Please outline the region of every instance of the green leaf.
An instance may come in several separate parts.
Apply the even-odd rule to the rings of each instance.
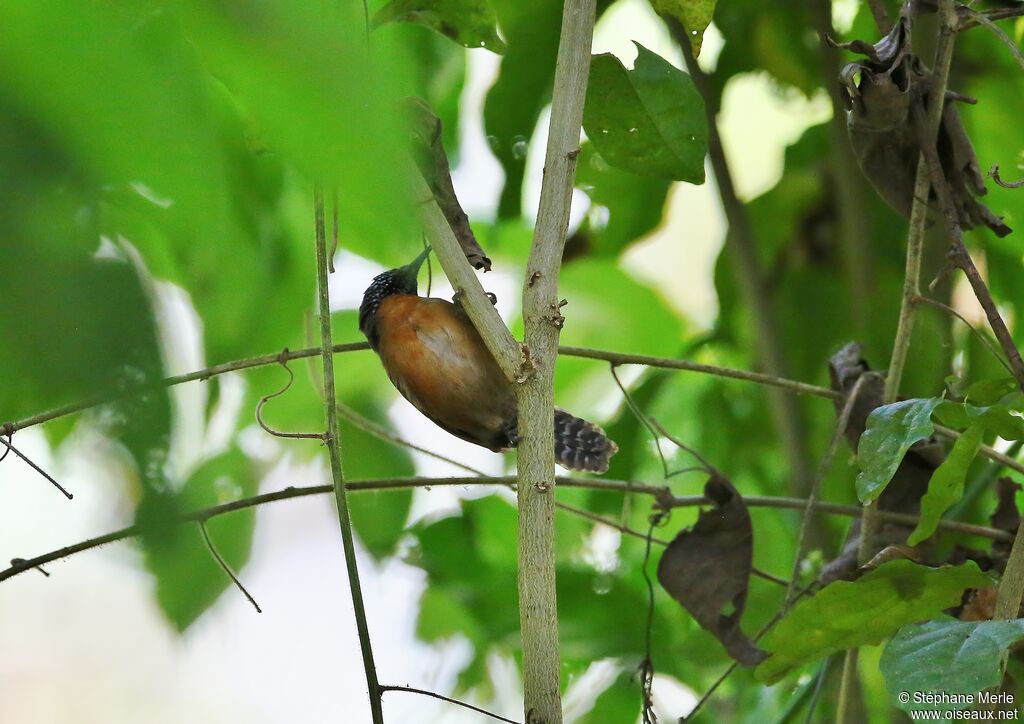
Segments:
[[[854,647],[876,644],[906,624],[930,617],[951,606],[958,604],[965,589],[991,585],[991,580],[973,561],[957,566],[930,568],[905,560],[896,560],[882,565],[854,581],[838,581],[828,585],[816,594],[797,603],[761,642],[761,646],[773,654],[756,669],[756,678],[767,683],[774,683],[795,668],[835,652]]]
[[[534,131],[540,113],[550,101],[553,76],[557,51],[562,5],[548,0],[494,0],[493,4],[508,43],[508,52],[502,59],[499,77],[488,92],[484,110],[484,122],[488,141],[506,176],[498,209],[498,219],[518,218],[521,214],[522,190],[528,142]]]
[[[900,693],[941,692],[951,696],[972,694],[977,704],[979,692],[998,686],[1002,678],[1001,659],[1008,648],[1024,638],[1024,620],[964,622],[944,616],[935,620],[903,627],[887,645],[880,660],[880,667],[894,706],[904,710],[958,710],[971,707],[971,702],[965,699],[963,703],[903,701],[899,698]]]
[[[601,256],[616,256],[661,223],[670,181],[642,176],[611,166],[595,151],[592,143],[584,143],[579,157],[575,184],[593,201],[586,224],[586,233],[591,253]],[[607,212],[607,219],[598,218],[602,211]]]
[[[982,406],[995,404],[1005,397],[1018,391],[1017,381],[1012,377],[1004,377],[1002,378],[981,380],[970,385],[965,396],[971,403]]]
[[[569,302],[562,312],[566,319],[561,337],[562,344],[570,346],[595,347],[629,353],[669,356],[677,353],[684,334],[680,321],[655,291],[634,279],[610,259],[583,259],[565,265],[559,279],[559,291]],[[584,416],[591,414],[597,401],[607,392],[610,379],[607,366],[587,360],[562,356],[558,361],[555,377],[557,401],[575,414]],[[521,320],[515,331],[521,332]]]
[[[507,50],[504,42],[497,36],[495,12],[487,0],[393,0],[374,15],[373,24],[375,28],[387,23],[401,21],[417,23],[433,29],[467,48],[485,48],[501,55]]]
[[[943,513],[962,497],[967,473],[981,442],[983,427],[979,424],[968,428],[956,441],[947,457],[935,471],[930,479],[927,491],[921,500],[920,518],[914,530],[907,539],[908,545],[916,545],[931,536],[935,531]]]
[[[688,75],[637,43],[638,53],[633,70],[627,70],[613,54],[596,55],[592,60],[583,124],[589,138],[605,160],[614,166],[640,175],[680,180],[698,184],[705,182],[704,161],[707,149],[708,130],[703,101]]]
[[[857,453],[857,461],[861,470],[856,479],[857,495],[862,503],[867,503],[877,498],[892,478],[904,456],[913,444],[930,436],[935,429],[931,419],[932,413],[942,400],[937,398],[906,400],[878,407],[869,416],[865,433],[861,436]]]
[[[412,502],[413,493],[412,489],[354,491],[349,497],[351,518],[358,537],[371,555],[378,560],[392,554],[403,534]],[[393,478],[412,476],[415,471],[409,451],[370,434],[343,417],[339,421],[341,446],[346,476],[352,479]],[[354,403],[353,408],[360,414],[379,424],[387,426],[385,410],[364,399]]]
[[[935,418],[944,425],[961,430],[977,425],[1005,439],[1012,440],[1024,439],[1024,419],[1012,413],[1008,404],[994,404],[982,407],[966,403],[943,401],[934,412]]]
[[[651,0],[651,4],[657,13],[670,15],[678,19],[690,37],[690,41],[694,57],[699,56],[702,44],[703,32],[711,22],[715,8],[716,0]]]
[[[232,501],[255,494],[258,481],[245,455],[235,448],[206,462],[195,470],[178,493],[147,496],[137,510],[136,523],[143,529],[141,540],[146,567],[156,579],[156,600],[167,618],[180,631],[185,631],[232,583],[206,547],[197,523],[178,524],[174,518],[181,513]],[[210,519],[206,524],[208,533],[218,552],[237,574],[249,558],[255,521],[255,509],[249,508]]]

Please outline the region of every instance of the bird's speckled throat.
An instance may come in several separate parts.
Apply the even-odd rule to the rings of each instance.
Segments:
[[[379,341],[379,335],[376,328],[377,313],[383,300],[391,295],[408,294],[414,295],[418,294],[417,273],[428,252],[426,251],[409,265],[384,272],[376,276],[365,291],[359,310],[359,328],[366,337],[373,349],[377,352]]]

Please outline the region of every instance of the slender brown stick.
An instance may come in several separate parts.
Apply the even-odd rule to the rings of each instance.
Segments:
[[[484,715],[493,719],[510,724],[519,724],[515,720],[509,719],[469,703],[455,699],[430,691],[406,686],[390,685],[382,685],[378,688],[382,694],[391,691],[412,693],[430,697],[468,709]]]
[[[712,502],[702,496],[673,497],[667,488],[649,485],[635,481],[563,477],[556,478],[558,488],[574,488],[645,494],[655,499],[659,508],[709,506]],[[497,485],[506,486],[517,483],[515,476],[481,477],[480,476],[438,478],[418,477],[346,481],[346,489],[351,492],[454,486]],[[177,524],[187,524],[278,501],[332,493],[332,484],[300,487],[290,487],[185,513],[177,518]],[[0,572],[0,582],[33,568],[111,543],[139,536],[143,530],[137,526],[130,527],[58,549],[30,559],[15,559],[10,567]],[[949,520],[940,520],[939,529],[1006,542],[1014,541],[1014,536],[1003,530]],[[802,510],[806,507],[807,499],[767,496],[744,496],[744,502],[751,507]],[[852,517],[860,515],[860,507],[818,501],[812,508],[816,512]],[[911,526],[917,525],[918,516],[880,510],[881,519]],[[613,523],[601,520],[606,524],[616,527]]]
[[[339,413],[355,426],[380,439],[421,453],[438,460],[450,464],[467,472],[481,476],[486,476],[485,472],[446,456],[415,444],[393,433],[369,419],[361,415],[354,410],[339,402],[338,407]]]
[[[1012,370],[1007,362],[1000,349],[996,347],[988,337],[973,325],[970,321],[954,308],[937,300],[924,296],[918,296],[914,298],[914,304],[922,304],[944,312],[960,320],[985,347],[991,352],[993,356],[1006,371],[1012,375]]]
[[[258,614],[263,612],[255,599],[241,582],[230,566],[218,551],[209,535],[205,520],[200,520],[198,523],[204,541],[210,553],[224,572],[243,595],[245,596],[255,609]]]
[[[989,171],[989,175],[996,184],[1004,188],[1012,189],[1024,187],[1024,179],[1012,182],[1002,179],[999,172],[999,164],[994,164]]]
[[[892,28],[892,22],[883,0],[867,0],[871,12],[877,26],[882,35],[887,35]]]
[[[0,435],[6,436],[17,431],[114,401],[131,397],[150,391],[195,381],[204,381],[223,374],[301,359],[316,357],[322,353],[318,346],[292,351],[288,350],[229,362],[185,374],[165,378],[97,395],[87,399],[0,425]],[[672,370],[689,371],[774,387],[795,393],[840,400],[841,394],[828,388],[760,373],[675,359],[569,346],[559,346],[559,355],[605,361],[617,365],[631,364]],[[335,354],[370,350],[367,342],[334,344],[332,348]]]
[[[927,159],[932,187],[939,199],[951,244],[949,257],[953,264],[965,274],[977,299],[984,310],[989,323],[1007,358],[1019,387],[1024,391],[1024,361],[985,283],[964,244],[956,207],[935,146],[925,144],[922,149]],[[999,589],[996,606],[997,613],[1002,617],[1015,618],[1020,608],[1024,590],[1024,536],[1018,535],[1011,549],[1009,558]],[[940,33],[940,47],[945,34],[955,32],[957,22],[952,0],[944,0],[941,10]],[[920,110],[915,108],[915,119],[920,126]]]
[[[318,297],[323,375],[324,403],[327,428],[325,440],[329,455],[330,467],[347,572],[367,687],[373,724],[384,724],[381,698],[360,582],[346,488],[342,467],[333,360],[331,317],[328,282],[327,246],[322,186],[317,181],[314,193]]]
[[[974,10],[966,6],[961,6],[960,12],[966,15],[977,23],[987,29],[1006,47],[1007,47],[1023,70],[1024,68],[1024,54],[1015,42],[985,14]]]
[[[995,21],[1014,18],[1024,16],[1024,8],[1019,7],[1017,8],[1005,8],[992,10],[982,13],[986,20],[991,21]],[[961,18],[957,30],[959,32],[973,28],[981,24],[978,20],[972,17],[968,13],[967,17]]]
[[[73,499],[73,494],[66,489],[57,481],[37,464],[13,446],[8,435],[7,441],[0,437],[0,444],[4,445],[6,449],[4,457],[10,452],[12,452],[48,481],[68,499]]]
[[[282,432],[274,429],[267,425],[262,416],[262,411],[264,407],[269,401],[286,393],[291,387],[294,381],[294,374],[286,362],[282,362],[282,366],[288,374],[288,379],[284,386],[278,391],[262,396],[256,406],[255,413],[255,417],[258,424],[265,432],[275,437],[290,439],[317,439],[323,441],[326,436],[322,433]]]
[[[465,254],[448,221],[419,170],[410,159],[408,174],[410,178],[414,197],[424,200],[416,205],[419,221],[444,272],[454,289],[460,305],[464,309],[500,368],[510,381],[519,382],[529,377],[532,373],[530,361],[525,355],[522,345],[514,338],[487,296],[479,279],[467,260]]]

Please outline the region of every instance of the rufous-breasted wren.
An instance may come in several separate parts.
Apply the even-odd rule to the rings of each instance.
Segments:
[[[359,311],[359,326],[383,364],[388,377],[401,394],[431,421],[455,436],[497,452],[517,447],[517,398],[512,384],[505,376],[461,306],[443,299],[418,296],[417,273],[430,250],[426,250],[408,265],[378,274],[366,290]],[[604,473],[618,447],[599,427],[556,407],[554,414],[555,436],[554,460],[568,469]]]

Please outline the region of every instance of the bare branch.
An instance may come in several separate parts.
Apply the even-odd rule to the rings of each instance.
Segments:
[[[114,401],[131,397],[150,391],[195,381],[204,381],[223,374],[295,360],[315,357],[321,354],[319,346],[296,350],[291,350],[232,361],[189,373],[160,379],[112,391],[15,421],[0,425],[0,435],[5,436],[14,432]],[[804,394],[839,400],[840,394],[827,388],[765,374],[681,360],[569,346],[559,346],[559,355],[606,361],[617,365],[630,364],[676,370],[689,371],[775,387],[799,394]],[[332,348],[335,354],[370,350],[367,342],[334,344]]]
[[[198,524],[205,543],[209,551],[218,564],[234,584],[253,606],[258,614],[263,612],[257,602],[241,582],[228,564],[220,554],[213,543],[204,520],[199,520]]]
[[[1004,188],[1012,189],[1024,187],[1024,179],[1012,182],[1006,181],[1000,177],[998,164],[994,164],[990,169],[988,175],[994,180],[996,184]]]
[[[1024,68],[1024,54],[1019,47],[1002,29],[998,27],[988,15],[977,11],[964,5],[957,9],[963,14],[988,30],[1006,47],[1008,48],[1023,70]]]
[[[513,720],[509,719],[471,704],[430,691],[406,686],[388,685],[382,685],[378,688],[382,694],[391,691],[411,693],[427,696],[471,710],[496,720],[510,724],[519,724]]]
[[[7,447],[3,457],[0,457],[0,462],[10,452],[12,452],[48,481],[64,495],[68,500],[73,499],[73,494],[66,489],[50,475],[33,461],[12,445],[10,434],[8,433],[8,439],[4,440],[0,435],[0,443]]]
[[[923,304],[945,312],[961,321],[987,349],[991,352],[993,356],[1006,371],[1012,376],[1013,372],[999,348],[994,345],[991,340],[987,337],[959,312],[950,306],[939,301],[925,296],[918,295],[913,300],[914,304]]]
[[[702,496],[674,497],[666,487],[648,485],[638,481],[564,477],[558,475],[556,488],[574,488],[650,495],[660,508],[708,506],[712,502]],[[417,477],[377,479],[346,481],[346,489],[352,492],[450,486],[509,485],[516,483],[515,476],[473,477]],[[177,524],[187,524],[278,501],[332,493],[332,484],[287,488],[184,513],[177,520]],[[130,527],[58,549],[31,559],[13,559],[11,567],[0,572],[0,582],[33,568],[111,543],[138,536],[143,531],[137,526]],[[1003,530],[949,520],[941,520],[938,527],[943,530],[1006,542],[1012,541],[1014,536]],[[807,506],[807,499],[767,496],[744,496],[744,502],[750,507],[802,510]],[[819,501],[812,506],[815,512],[852,517],[860,516],[861,507]],[[879,510],[880,519],[911,526],[917,525],[918,516]],[[616,523],[605,520],[599,522],[622,530]]]
[[[294,381],[294,374],[290,369],[286,361],[280,363],[288,374],[288,379],[284,386],[278,391],[261,397],[255,409],[255,417],[258,424],[265,432],[275,437],[290,439],[317,439],[321,441],[325,441],[325,435],[322,433],[303,433],[281,432],[273,429],[266,424],[262,416],[262,412],[263,408],[268,401],[284,394],[290,389]]]
[[[327,247],[322,186],[317,181],[314,193],[318,302],[320,325],[325,416],[327,424],[325,440],[328,450],[330,467],[348,578],[366,680],[373,724],[384,724],[381,699],[360,582],[346,488],[342,470],[333,360],[331,316],[328,281]]]

